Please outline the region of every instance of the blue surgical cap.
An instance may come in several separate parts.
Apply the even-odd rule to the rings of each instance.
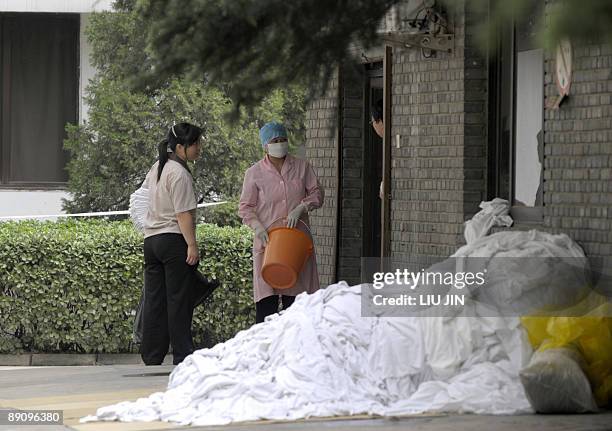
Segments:
[[[287,138],[287,131],[285,127],[281,124],[276,122],[269,122],[262,127],[259,132],[259,135],[262,146],[268,144],[271,140],[275,138],[282,137]]]

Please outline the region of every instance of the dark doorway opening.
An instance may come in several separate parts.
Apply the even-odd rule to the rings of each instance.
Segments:
[[[372,106],[383,99],[383,62],[365,64],[366,72],[364,106],[364,118],[366,123],[364,128],[363,177],[364,182],[363,187],[363,242],[362,248],[364,257],[381,257],[381,210],[380,187],[382,179],[383,160],[382,155],[382,139],[376,133],[371,125],[372,115]]]

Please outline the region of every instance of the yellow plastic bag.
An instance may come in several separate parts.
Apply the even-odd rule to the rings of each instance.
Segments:
[[[534,350],[542,351],[565,347],[576,348],[583,358],[585,365],[584,371],[589,379],[596,402],[600,407],[608,405],[612,399],[612,307],[609,298],[600,295],[593,292],[580,303],[562,313],[568,315],[575,315],[580,317],[550,317],[528,316],[522,317],[521,321],[528,334],[530,342]]]

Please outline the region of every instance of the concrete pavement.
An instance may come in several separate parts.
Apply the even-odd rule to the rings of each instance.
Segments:
[[[191,430],[226,431],[264,430],[279,431],[305,431],[331,429],[335,431],[354,430],[364,431],[406,429],[417,431],[501,431],[536,430],[541,431],[612,430],[612,412],[593,415],[535,415],[513,416],[451,415],[422,415],[392,418],[373,418],[364,416],[347,418],[321,419],[275,423],[268,421],[219,427],[182,427],[162,422],[136,423],[103,422],[83,424],[78,422],[81,417],[94,413],[98,407],[126,400],[133,400],[165,389],[172,366],[145,367],[141,365],[114,365],[110,366],[22,367],[0,367],[0,408],[35,409],[55,409],[64,411],[64,426],[20,426],[12,427],[0,425],[0,429],[48,431],[54,430],[107,431],[179,430],[187,428]]]

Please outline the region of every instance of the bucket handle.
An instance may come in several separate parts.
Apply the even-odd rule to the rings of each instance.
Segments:
[[[305,222],[300,219],[297,220],[302,223],[306,228],[312,240],[314,240],[312,233],[308,226]],[[287,218],[285,217],[279,217],[272,222],[266,227],[266,231],[275,223],[280,220],[285,219]],[[264,253],[265,249],[260,251],[259,251],[255,254],[258,254],[256,255]]]
[[[313,238],[312,232],[311,231],[307,224],[302,220],[300,219],[297,220],[302,223],[307,230],[311,238]],[[278,221],[284,219],[286,219],[286,217],[279,217],[272,222],[266,227],[266,231],[268,231],[270,227],[271,226]]]

